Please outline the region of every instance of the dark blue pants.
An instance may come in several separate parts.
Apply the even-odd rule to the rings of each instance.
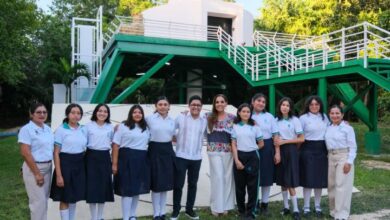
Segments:
[[[196,195],[197,189],[197,185],[201,163],[201,160],[189,160],[177,157],[176,156],[175,166],[174,179],[175,179],[174,183],[173,198],[173,207],[174,211],[180,211],[181,207],[182,187],[183,189],[187,170],[188,174],[187,182],[188,186],[187,195],[186,210],[192,210],[195,202]]]

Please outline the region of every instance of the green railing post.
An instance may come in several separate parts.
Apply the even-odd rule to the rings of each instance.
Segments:
[[[275,112],[276,102],[276,91],[275,86],[276,85],[272,84],[270,85],[269,86],[269,112],[274,115],[275,115],[276,111]]]
[[[381,143],[380,134],[377,128],[378,122],[378,102],[377,100],[378,96],[378,92],[377,87],[374,83],[370,90],[369,97],[368,110],[369,108],[369,119],[371,123],[371,127],[369,129],[369,133],[368,131],[365,135],[365,148],[367,153],[372,154],[379,154],[380,152],[380,147]]]
[[[327,93],[327,82],[326,78],[319,78],[318,81],[318,96],[322,99],[324,111],[326,114],[328,110]]]

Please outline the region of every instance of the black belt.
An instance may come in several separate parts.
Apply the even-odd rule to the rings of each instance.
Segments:
[[[51,160],[47,161],[36,161],[35,163],[39,164],[50,163],[53,161]]]

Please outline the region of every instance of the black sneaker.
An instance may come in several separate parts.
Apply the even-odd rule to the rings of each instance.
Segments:
[[[317,218],[322,218],[324,216],[322,211],[320,210],[315,210],[315,214]]]
[[[309,218],[310,216],[310,210],[306,209],[304,209],[303,212],[303,217],[305,218]]]
[[[293,212],[293,214],[292,215],[294,220],[300,220],[301,219],[299,213],[300,212]]]
[[[174,210],[171,215],[170,220],[177,220],[179,216],[180,212],[175,210]]]
[[[160,217],[159,215],[159,220],[165,220],[166,216],[165,215],[161,215]]]
[[[156,216],[152,218],[154,219],[152,220],[160,220],[160,216]]]
[[[282,209],[283,210],[279,213],[284,216],[285,216],[290,214],[290,210],[286,208]]]
[[[199,216],[192,210],[186,210],[185,214],[187,214],[185,215],[191,219],[195,220],[199,219]]]

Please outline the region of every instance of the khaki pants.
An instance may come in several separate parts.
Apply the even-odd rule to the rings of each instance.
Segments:
[[[44,185],[40,187],[37,184],[34,175],[26,163],[23,163],[23,178],[28,196],[29,200],[29,205],[31,220],[46,220],[47,218],[48,199],[49,197],[51,181],[52,171],[52,163],[45,163],[37,164],[39,170],[44,177]]]
[[[336,219],[348,219],[350,212],[351,201],[353,184],[354,178],[354,165],[352,164],[350,172],[344,175],[343,169],[345,162],[347,164],[348,152],[340,152],[334,153],[328,152],[328,189],[329,205],[330,215]]]

